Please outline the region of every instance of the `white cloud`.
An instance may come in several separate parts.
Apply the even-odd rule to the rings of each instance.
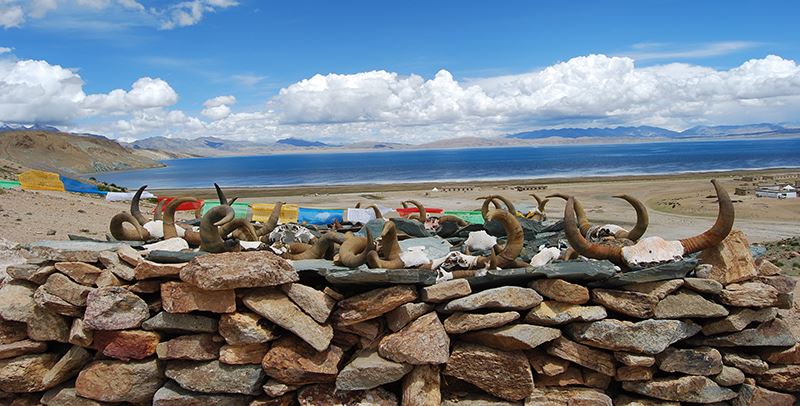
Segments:
[[[7,53],[9,53],[13,50],[12,48],[4,47],[0,47],[0,55]]]
[[[164,12],[166,18],[162,20],[161,29],[169,30],[179,27],[184,27],[194,25],[200,22],[206,12],[214,12],[220,8],[226,8],[238,5],[238,2],[230,0],[193,0],[191,1],[184,1],[174,5]]]
[[[640,43],[632,45],[633,51],[622,53],[622,56],[626,56],[638,61],[653,60],[667,60],[703,58],[729,54],[757,47],[761,43],[750,41],[723,41],[707,43],[697,44],[689,46],[677,46],[673,44],[665,43]]]
[[[58,0],[31,0],[28,6],[28,14],[33,18],[42,18],[49,12],[56,9],[58,6]]]
[[[219,96],[205,101],[203,105],[205,107],[202,111],[201,114],[215,121],[223,119],[227,117],[231,114],[231,110],[229,106],[236,103],[236,98],[230,94],[226,96]]]
[[[12,5],[8,6],[6,5],[0,4],[0,27],[6,29],[19,27],[25,22],[25,18],[23,10],[19,5]]]

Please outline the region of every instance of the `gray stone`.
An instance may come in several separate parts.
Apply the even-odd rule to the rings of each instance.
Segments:
[[[800,365],[789,365],[787,366],[781,366],[772,368],[763,374],[756,376],[756,380],[760,386],[779,391],[794,393],[800,392]]]
[[[353,284],[375,285],[398,284],[432,285],[436,282],[437,273],[435,271],[423,269],[381,269],[383,268],[369,269],[365,267],[353,269],[342,267],[334,267],[330,261],[331,267],[327,269],[319,269],[318,272],[330,283],[336,285],[342,284],[346,285]],[[297,263],[302,261],[295,261],[294,265],[296,269],[300,270]]]
[[[790,394],[777,392],[749,384],[744,384],[739,390],[737,398],[732,401],[732,406],[791,406],[795,405],[797,401],[797,397]]]
[[[707,337],[703,339],[693,339],[688,341],[692,344],[725,347],[738,347],[767,346],[786,347],[795,345],[796,341],[791,332],[786,322],[780,319],[775,319],[761,324],[757,327],[722,336]]]
[[[447,312],[462,311],[471,311],[481,309],[510,310],[524,310],[529,309],[541,303],[543,299],[535,290],[531,289],[512,286],[493,288],[451,301],[444,306],[443,311]]]
[[[681,349],[669,348],[657,356],[658,367],[663,371],[670,372],[675,372],[693,375],[704,375],[702,376],[716,375],[722,372],[722,358],[720,353],[716,349],[707,347],[701,347],[690,349]]]
[[[690,259],[684,258],[684,259],[657,265],[653,267],[625,272],[616,273],[607,279],[600,281],[591,283],[590,286],[596,286],[615,287],[627,285],[634,283],[644,283],[684,278],[686,275],[697,266],[698,261],[695,259]]]
[[[605,307],[609,310],[629,316],[639,318],[649,318],[653,316],[654,309],[658,301],[657,297],[642,293],[619,290],[597,289],[592,290],[592,301]]]
[[[35,285],[25,281],[13,280],[4,284],[0,289],[0,318],[7,321],[26,322],[31,316],[36,305],[33,297],[36,289]]]
[[[185,361],[174,361],[167,363],[165,375],[174,380],[183,388],[192,391],[207,393],[226,393],[252,395],[258,395],[265,380],[264,372],[259,365],[229,365],[223,364],[218,361],[201,362]]]
[[[247,251],[249,252],[225,253],[201,256],[193,259],[180,272],[181,279],[198,287],[205,290],[223,290],[239,288],[251,288],[275,286],[298,281],[299,277],[296,271],[290,266],[288,262],[269,251]]]
[[[607,315],[605,308],[601,306],[583,306],[563,303],[555,301],[544,301],[529,312],[524,321],[531,323],[550,326],[559,325],[580,321],[586,322],[604,319]]]
[[[33,256],[44,259],[54,261],[98,262],[99,258],[99,253],[103,251],[115,251],[128,245],[123,243],[115,242],[72,241],[40,241],[29,244],[29,250]]]
[[[159,389],[154,395],[152,405],[155,406],[247,406],[250,402],[250,398],[245,395],[213,394],[206,394],[188,391],[171,382],[167,382],[164,386]]]
[[[463,313],[459,312],[453,314],[444,321],[444,327],[448,334],[460,334],[476,330],[500,327],[512,322],[520,317],[519,313],[511,311],[509,312],[504,312],[480,314]]]
[[[516,324],[498,328],[473,332],[466,334],[461,337],[463,340],[507,351],[522,350],[528,350],[533,349],[545,343],[556,339],[561,336],[561,330],[552,328],[525,324]]]
[[[89,328],[96,330],[119,330],[139,327],[149,316],[149,310],[146,302],[134,294],[121,287],[107,287],[94,289],[87,297],[87,306],[84,317],[84,321]]]
[[[719,294],[723,289],[723,285],[719,282],[715,280],[711,279],[701,278],[684,278],[685,286],[690,289],[700,293],[713,294]]]
[[[719,387],[718,385],[708,378],[700,376],[684,376],[677,378],[661,378],[651,381],[624,382],[622,385],[625,390],[651,397],[664,400],[697,403],[710,403],[721,402],[733,399],[737,396],[736,392],[729,389]]]
[[[742,371],[734,367],[723,365],[722,370],[719,374],[713,377],[713,379],[717,384],[721,386],[728,387],[742,384],[745,380],[745,376]]]
[[[55,295],[49,294],[41,285],[34,294],[34,302],[40,307],[45,308],[56,314],[72,317],[81,317],[83,314],[83,309],[70,303]]]
[[[24,280],[39,285],[43,284],[49,276],[56,271],[55,267],[50,265],[46,266],[43,266],[31,264],[20,264],[16,265],[11,265],[6,268],[6,272],[12,278],[18,280]]]
[[[421,222],[414,220],[402,218],[391,218],[390,220],[395,224],[398,231],[409,235],[409,236],[418,238],[429,237],[431,234],[424,226]]]
[[[694,335],[700,331],[701,327],[689,321],[669,320],[644,320],[636,323],[610,319],[586,323],[577,323],[567,326],[566,332],[580,342],[596,347],[618,351],[626,351],[653,355],[664,351],[669,345]]]
[[[43,307],[36,305],[30,317],[27,319],[27,334],[29,338],[38,341],[49,341],[68,342],[71,323],[68,319]]]
[[[292,332],[312,346],[318,351],[324,351],[330,343],[333,336],[333,330],[330,324],[319,324],[298,307],[283,293],[273,289],[266,288],[251,291],[244,296],[243,301],[247,307],[276,324]]]
[[[696,318],[710,318],[727,316],[729,313],[725,307],[710,301],[695,292],[686,289],[682,289],[676,293],[668,296],[659,302],[655,309],[655,317],[661,319]]]
[[[769,364],[757,356],[756,355],[727,352],[723,354],[723,364],[730,366],[735,367],[749,375],[761,375],[769,369]]]
[[[741,331],[751,323],[758,322],[766,322],[774,319],[777,315],[777,310],[773,308],[757,309],[751,309],[743,308],[732,310],[729,316],[721,320],[711,322],[704,325],[702,331],[704,335],[714,335],[723,333]]]
[[[380,357],[376,351],[372,350],[354,356],[350,361],[339,373],[336,379],[336,385],[337,389],[346,391],[355,390],[373,389],[382,385],[399,380],[414,368],[412,365],[399,363]]]
[[[446,240],[439,237],[425,237],[421,238],[407,239],[398,242],[403,253],[413,247],[422,247],[422,252],[430,259],[445,257],[452,250],[452,245]]]
[[[144,330],[149,330],[160,331],[170,333],[215,333],[218,329],[218,323],[216,319],[206,316],[191,314],[175,314],[162,311],[151,318],[143,322],[141,326]]]
[[[192,259],[209,254],[203,251],[179,251],[179,252],[159,250],[150,250],[147,255],[148,259],[154,262],[167,264],[172,263],[183,263],[190,262]]]

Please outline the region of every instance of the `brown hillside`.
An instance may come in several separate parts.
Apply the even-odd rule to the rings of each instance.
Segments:
[[[73,174],[154,167],[161,166],[159,162],[134,153],[116,142],[102,137],[83,136],[60,132],[27,131],[0,132],[0,156],[25,167]]]

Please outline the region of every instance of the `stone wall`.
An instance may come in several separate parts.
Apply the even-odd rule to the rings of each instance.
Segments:
[[[511,280],[494,275],[489,284],[479,278],[452,280],[436,284],[334,283],[313,271],[297,272],[291,264],[265,251],[201,255],[184,264],[156,263],[125,245],[83,243],[34,246],[27,264],[12,266],[0,292],[0,405],[97,405],[121,403],[165,405],[596,405],[642,405],[696,403],[781,406],[795,404],[800,385],[800,348],[789,327],[799,321],[781,318],[778,309],[792,306],[794,281],[766,261],[755,263],[742,234],[734,232],[721,246],[700,255],[703,262],[685,277],[650,272],[645,283],[576,282],[575,274],[566,281],[546,272],[514,274]]]

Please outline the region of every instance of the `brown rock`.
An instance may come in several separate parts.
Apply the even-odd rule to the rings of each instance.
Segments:
[[[124,246],[119,249],[116,252],[120,259],[130,265],[135,267],[143,260],[142,256],[134,249],[129,246]]]
[[[27,335],[26,331],[27,327],[24,323],[12,321],[8,321],[0,319],[0,344],[9,344],[26,339]]]
[[[251,291],[244,296],[243,301],[247,307],[279,326],[292,332],[308,343],[318,351],[324,351],[330,343],[333,336],[333,330],[329,323],[321,325],[295,305],[287,296],[278,290],[265,288]]]
[[[253,364],[260,365],[270,346],[260,343],[254,343],[256,344],[232,345],[223,345],[219,350],[219,361],[226,364],[237,365]]]
[[[297,390],[300,386],[290,385],[286,384],[271,378],[269,378],[262,388],[267,396],[275,398]]]
[[[744,233],[739,230],[733,230],[725,239],[721,244],[702,251],[699,256],[702,263],[712,265],[713,267],[708,277],[717,281],[725,285],[745,281],[751,279],[757,275],[755,264],[749,249],[749,243]]]
[[[763,283],[755,282],[749,282],[741,284],[729,284],[720,294],[720,298],[723,303],[730,306],[743,307],[760,308],[776,306],[778,303],[778,291],[771,286]]]
[[[104,404],[96,401],[78,396],[74,387],[64,386],[60,386],[47,391],[41,398],[41,404],[52,406],[103,406]]]
[[[418,365],[404,377],[402,388],[402,399],[401,406],[416,406],[441,405],[440,378],[440,367],[436,365]]]
[[[743,372],[737,368],[729,366],[723,365],[722,370],[719,374],[713,377],[713,379],[718,385],[728,387],[742,384],[745,380],[745,376]]]
[[[395,332],[398,331],[404,327],[410,322],[425,314],[429,313],[433,308],[433,306],[427,303],[406,303],[385,314],[387,325],[389,329]]]
[[[93,341],[93,330],[89,329],[84,322],[83,319],[73,319],[71,327],[69,332],[68,341],[70,344],[77,345],[83,347],[90,347]]]
[[[17,265],[11,265],[6,268],[7,275],[16,280],[27,281],[31,282],[37,285],[43,284],[49,276],[51,274],[56,271],[55,267],[49,265],[45,266],[41,266],[33,264],[21,264]]]
[[[614,359],[611,355],[602,351],[596,350],[584,345],[573,342],[567,339],[562,336],[551,343],[547,349],[547,353],[554,356],[570,361],[587,368],[604,374],[608,376],[615,376],[616,372]]]
[[[578,341],[595,347],[618,351],[624,351],[648,354],[657,354],[661,352],[673,343],[694,335],[699,331],[700,327],[690,321],[686,322],[678,320],[659,320],[651,319],[640,321],[636,323],[611,319],[606,319],[587,323],[574,323],[565,328],[566,332]]]
[[[338,303],[338,309],[333,313],[337,323],[342,325],[355,324],[360,322],[378,317],[396,308],[401,305],[414,301],[417,297],[416,291],[414,286],[406,285],[398,285],[390,287],[372,290],[343,300]]]
[[[300,406],[342,405],[396,406],[398,403],[396,396],[382,388],[360,391],[338,391],[334,385],[313,385],[302,388],[298,393],[297,399]]]
[[[778,267],[771,262],[767,260],[760,260],[757,265],[757,271],[759,276],[773,276],[781,274],[781,268]]]
[[[14,358],[22,355],[42,353],[47,350],[47,344],[43,342],[33,341],[28,339],[6,344],[0,344],[0,359]]]
[[[102,264],[106,271],[110,271],[116,277],[126,281],[132,281],[135,276],[132,267],[127,263],[121,260],[116,252],[107,251],[99,252],[98,259],[101,264]]]
[[[414,368],[412,365],[398,363],[381,357],[378,353],[373,350],[369,350],[356,354],[342,370],[338,374],[336,380],[336,388],[343,391],[373,389],[382,385],[399,380]]]
[[[0,319],[7,321],[27,322],[36,306],[33,296],[37,287],[29,282],[13,280],[0,287]]]
[[[760,355],[762,359],[770,363],[788,365],[800,365],[800,344],[796,344],[789,348],[770,348],[761,350]]]
[[[107,402],[124,402],[139,403],[150,402],[156,392],[160,388],[163,381],[163,374],[154,358],[146,361],[127,361],[104,360],[92,362],[80,372],[75,383],[75,388],[78,395],[87,398]]]
[[[159,359],[175,359],[201,361],[205,361],[214,360],[218,358],[223,341],[221,337],[213,334],[198,334],[196,335],[190,335],[180,336],[165,342],[158,343],[155,350]]]
[[[344,295],[338,292],[327,286],[323,289],[323,293],[331,297],[338,302],[339,301],[343,299],[344,299]]]
[[[585,384],[582,372],[580,367],[570,365],[565,371],[560,374],[550,376],[544,375],[536,377],[536,387],[560,386],[583,385]]]
[[[65,316],[74,317],[82,317],[83,313],[83,308],[71,304],[59,297],[51,294],[44,290],[41,285],[34,293],[34,300],[38,307],[45,308],[54,313]]]
[[[761,324],[757,328],[746,329],[739,332],[721,336],[706,337],[705,339],[694,339],[690,340],[691,343],[705,345],[723,347],[735,347],[737,346],[750,347],[770,346],[783,347],[793,346],[797,342],[793,336],[786,322],[781,319],[775,319]]]
[[[522,406],[524,402],[522,401],[511,401],[503,400],[485,393],[467,392],[462,390],[458,391],[453,391],[449,389],[442,393],[442,401],[441,406]]]
[[[92,288],[80,284],[73,281],[65,275],[58,273],[53,273],[48,278],[41,288],[53,295],[57,296],[73,305],[78,306],[85,307],[88,294],[92,291]]]
[[[84,321],[87,327],[96,330],[117,330],[137,328],[149,317],[149,311],[146,302],[134,294],[121,287],[106,287],[93,290],[87,297],[87,306],[84,317]]]
[[[314,383],[330,383],[335,382],[338,371],[338,365],[344,355],[342,349],[333,344],[326,350],[319,352],[303,341],[291,336],[286,336],[275,341],[263,359],[262,366],[267,375],[287,384],[296,385],[304,385]]]
[[[249,403],[249,406],[296,406],[297,402],[296,397],[294,393],[272,398],[262,396],[255,399]]]
[[[792,309],[794,305],[794,293],[797,283],[796,278],[786,275],[777,275],[773,276],[760,276],[755,279],[756,282],[760,282],[768,285],[776,289],[778,293],[778,297],[776,301],[776,307],[783,309]]]
[[[741,331],[751,323],[756,322],[766,322],[774,319],[777,315],[777,310],[773,308],[760,309],[756,310],[744,308],[732,310],[729,316],[721,320],[711,322],[704,325],[702,331],[704,335],[714,335],[729,332]]]
[[[215,360],[206,362],[182,361],[173,361],[168,363],[165,372],[166,377],[171,378],[183,388],[192,391],[207,393],[224,393],[254,395],[259,394],[265,379],[264,373],[258,365],[227,365]]]
[[[720,293],[723,289],[723,285],[720,283],[712,279],[702,278],[684,278],[685,286],[692,290],[700,293],[713,294],[715,295]]]
[[[227,253],[200,256],[193,259],[180,272],[181,279],[201,289],[208,290],[226,290],[238,288],[250,288],[275,286],[298,281],[299,277],[297,273],[287,261],[268,251],[247,251],[249,252]]]
[[[109,270],[105,269],[98,277],[95,283],[97,287],[118,286],[123,286],[124,284],[122,280]]]
[[[615,352],[614,355],[615,359],[620,362],[627,366],[636,366],[647,367],[651,366],[655,364],[655,357],[646,355],[635,354],[624,352]]]
[[[642,293],[618,290],[600,289],[594,289],[592,292],[592,300],[610,310],[633,317],[642,318],[652,318],[655,307],[658,302],[657,297]]]
[[[797,399],[794,395],[776,392],[753,385],[746,384],[741,386],[738,393],[738,397],[730,403],[734,406],[792,406],[796,404]]]
[[[612,381],[613,377],[609,376],[593,370],[585,368],[582,368],[583,377],[584,379],[585,385],[592,388],[606,390],[610,385]]]
[[[45,387],[50,388],[75,377],[80,372],[83,367],[91,361],[92,355],[87,351],[81,347],[77,346],[72,346],[45,374],[42,379],[42,382]]]
[[[0,360],[0,386],[3,392],[14,393],[27,393],[38,392],[47,389],[43,382],[43,378],[48,371],[57,361],[57,354],[45,353],[34,355],[25,355],[14,358]]]
[[[431,312],[415,320],[398,332],[388,335],[381,340],[379,347],[379,352],[382,357],[395,361],[414,365],[429,364],[441,364],[447,362],[450,340],[435,312]]]
[[[56,341],[66,343],[69,337],[70,325],[69,319],[66,318],[43,307],[36,305],[30,317],[27,319],[27,334],[30,339],[38,341]]]
[[[336,300],[327,295],[322,292],[310,287],[297,283],[288,283],[280,287],[287,296],[304,311],[319,323],[325,323],[336,304]]]
[[[800,365],[790,365],[770,369],[763,374],[756,376],[756,380],[760,386],[779,391],[794,393],[800,392]]]
[[[594,321],[604,319],[607,315],[605,308],[601,306],[584,306],[569,304],[553,301],[545,301],[532,309],[525,318],[525,321],[530,323],[551,326],[565,324],[577,321]]]
[[[160,340],[160,336],[158,333],[140,330],[104,331],[95,331],[94,338],[94,347],[100,353],[108,357],[127,361],[133,359],[140,360],[155,354],[157,346]]]
[[[154,396],[152,406],[248,406],[250,403],[249,397],[244,395],[222,394],[205,394],[186,390],[172,382],[168,381],[163,387],[158,390]]]
[[[759,375],[765,372],[769,369],[769,364],[757,356],[757,355],[733,353],[728,352],[723,354],[723,363],[726,365],[735,367],[749,375]]]
[[[674,279],[670,280],[660,281],[632,284],[630,284],[623,287],[624,290],[632,291],[641,293],[656,297],[659,300],[663,299],[668,295],[672,293],[684,285],[684,280],[678,279]]]
[[[458,312],[453,314],[446,319],[444,323],[445,330],[450,334],[459,334],[482,329],[500,327],[512,322],[520,317],[519,313],[511,311],[505,312],[481,314],[462,313]]]
[[[677,372],[692,375],[716,375],[722,372],[722,356],[716,349],[707,347],[700,347],[702,348],[682,349],[669,348],[657,356],[658,366],[662,371],[671,372]]]
[[[623,382],[623,388],[628,391],[659,399],[666,400],[697,403],[710,403],[721,402],[732,399],[736,397],[736,393],[729,389],[719,387],[718,385],[708,378],[701,376],[684,376],[676,378],[662,378],[650,381]]]
[[[538,386],[524,404],[527,406],[611,406],[612,402],[610,398],[601,391],[588,388],[564,388],[556,387],[538,388]]]
[[[535,290],[513,286],[506,286],[489,289],[454,300],[446,304],[442,310],[445,312],[466,311],[471,311],[481,309],[512,310],[526,310],[532,308],[541,303],[543,299]]]
[[[552,356],[537,348],[537,349],[525,352],[531,366],[536,373],[540,375],[554,376],[565,372],[569,366],[570,362],[557,357]]]
[[[57,262],[54,266],[59,271],[68,276],[77,283],[89,286],[94,285],[97,278],[102,272],[102,269],[90,264],[83,262]]]
[[[621,394],[614,399],[613,404],[616,406],[680,406],[680,402],[672,402],[652,399],[646,398],[638,398],[629,396],[625,394]]]
[[[472,293],[471,287],[466,279],[454,279],[422,288],[420,296],[422,301],[432,303],[441,303],[449,300],[466,296]]]
[[[574,304],[578,305],[587,303],[589,300],[589,290],[585,287],[559,279],[537,279],[528,284],[529,287],[535,290],[541,295],[558,302],[569,304]]]
[[[165,264],[158,263],[146,260],[142,260],[139,264],[135,266],[134,270],[135,280],[142,280],[154,278],[178,278],[182,269],[187,265],[187,263]]]
[[[620,382],[629,381],[647,381],[652,380],[655,370],[653,367],[635,366],[624,366],[617,369],[615,380]]]
[[[474,344],[456,343],[444,370],[444,374],[457,378],[472,384],[494,396],[514,401],[523,399],[529,395],[534,388],[531,370],[525,354],[520,351],[502,351]]]
[[[234,290],[226,290],[210,291],[201,289],[187,283],[181,282],[167,282],[162,284],[161,289],[161,297],[164,310],[171,313],[186,313],[197,310],[218,313],[230,313],[236,311],[236,299]]]
[[[676,293],[668,296],[659,302],[655,309],[655,317],[661,319],[698,318],[706,318],[723,317],[729,314],[728,310],[724,307],[707,299],[695,292],[686,289],[682,289]]]
[[[528,350],[536,348],[540,345],[553,340],[561,336],[561,330],[552,328],[525,324],[516,324],[498,328],[473,332],[466,334],[461,337],[463,340],[476,343],[503,350]]]
[[[222,314],[219,321],[219,332],[225,339],[228,344],[233,345],[238,345],[264,343],[277,338],[277,336],[270,327],[266,325],[265,321],[259,314],[243,312]]]

